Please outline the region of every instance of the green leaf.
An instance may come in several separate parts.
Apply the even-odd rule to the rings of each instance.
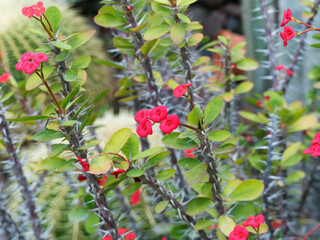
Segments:
[[[241,83],[235,88],[235,93],[237,94],[241,94],[249,92],[253,87],[255,85],[251,82],[249,81],[245,81]]]
[[[251,165],[253,167],[258,170],[262,170],[265,169],[266,165],[266,163],[262,161],[260,155],[256,154],[251,154],[248,156],[249,162]]]
[[[297,171],[291,172],[287,177],[285,181],[287,185],[288,184],[296,183],[298,182],[305,177],[306,173],[305,175],[305,172],[299,170]]]
[[[96,31],[97,30],[86,30],[88,31],[81,32],[75,37],[72,40],[70,44],[73,50],[77,48],[85,43],[93,37]]]
[[[55,57],[55,60],[58,62],[65,61],[67,58],[69,54],[69,51],[65,50],[62,50],[60,54]]]
[[[178,18],[182,21],[188,24],[192,23],[191,22],[189,18],[185,15],[181,13],[177,13]]]
[[[46,141],[50,141],[59,138],[61,138],[65,135],[61,132],[59,132],[51,129],[47,129],[34,135],[33,138],[36,141],[41,141],[39,142]]]
[[[87,68],[90,63],[91,59],[91,57],[89,56],[83,56],[81,57],[80,57],[73,61],[71,68],[76,69],[80,69]]]
[[[202,212],[206,210],[211,204],[212,206],[212,202],[210,199],[202,197],[200,197],[198,198],[192,199],[186,206],[186,213],[189,215],[193,216]]]
[[[227,131],[223,130],[218,130],[213,132],[209,135],[209,139],[213,141],[224,141],[230,137],[231,135],[231,133]]]
[[[284,169],[286,169],[295,165],[300,162],[303,158],[303,155],[301,154],[296,154],[298,155],[294,155],[287,158],[282,158],[280,164],[280,166]]]
[[[72,99],[76,96],[80,89],[80,87],[76,87],[78,88],[73,89],[64,99],[61,104],[61,107],[64,111],[66,107],[71,100],[72,102]]]
[[[95,214],[93,214],[95,213],[91,214],[88,218],[85,223],[85,228],[88,233],[91,234],[95,233],[95,232],[98,228],[98,224],[100,221],[99,217]]]
[[[130,186],[126,188],[122,191],[121,195],[122,193],[122,196],[129,196],[136,192],[139,188],[141,184],[140,182],[133,182],[133,183],[129,185]]]
[[[166,152],[162,152],[150,157],[147,161],[145,165],[144,164],[144,169],[146,170],[158,164],[168,157],[170,155],[170,151],[164,151]]]
[[[62,153],[63,151],[67,149],[70,150],[70,148],[68,144],[53,144],[51,145],[54,150],[49,154],[49,157],[53,157],[58,155]]]
[[[156,25],[158,26],[149,27],[151,28],[147,29],[144,35],[144,39],[148,41],[151,40],[159,38],[164,35],[170,31],[170,26],[166,25]]]
[[[170,4],[169,0],[153,0],[156,2],[167,5],[168,7]]]
[[[236,65],[237,69],[243,70],[246,71],[251,71],[255,70],[259,67],[259,63],[255,60],[254,59],[246,58],[247,59],[243,59],[236,62]]]
[[[139,146],[140,142],[139,139],[136,134],[132,133],[131,134],[126,143],[121,150],[128,160],[130,160],[139,153]]]
[[[311,44],[308,46],[316,48],[320,48],[320,43],[313,43],[315,44]]]
[[[103,155],[96,157],[90,161],[90,167],[88,173],[97,174],[101,174],[106,172],[110,169],[112,165],[110,160],[106,155]]]
[[[89,148],[97,145],[101,142],[103,141],[101,140],[88,140],[90,141],[86,142],[86,144],[78,148],[78,150],[82,150],[89,149]]]
[[[231,199],[237,201],[251,201],[256,199],[263,193],[264,187],[263,183],[261,181],[254,179],[249,179],[247,180],[242,182],[230,195]]]
[[[86,208],[80,206],[80,207],[75,208],[71,209],[71,211],[69,213],[69,220],[72,222],[79,222],[83,221],[90,215],[90,211]]]
[[[201,160],[200,162],[198,159],[186,157],[187,158],[182,158],[182,159],[178,161],[178,164],[182,167],[186,169],[191,169],[200,164],[201,164]]]
[[[263,124],[267,124],[268,123],[268,119],[262,115],[257,115],[253,113],[245,111],[239,111],[239,115],[244,118],[251,121]]]
[[[229,236],[229,235],[233,230],[236,225],[232,218],[229,217],[225,215],[221,215],[219,218],[218,222],[219,226],[219,228],[225,236]]]
[[[197,1],[198,0],[181,0],[181,2],[180,6],[186,6],[191,4]]]
[[[142,49],[140,49],[143,55],[146,56],[152,51],[157,44],[158,40],[159,39],[156,39],[149,41],[144,44],[141,48]]]
[[[205,164],[201,164],[196,166],[190,170],[184,173],[185,178],[187,182],[189,185],[193,185],[199,183],[203,180],[206,175],[207,165]]]
[[[75,120],[71,120],[69,121],[65,121],[59,124],[59,125],[63,127],[68,126],[72,126],[76,123],[78,122]]]
[[[103,150],[103,152],[105,152],[118,153],[124,146],[128,140],[131,135],[131,129],[127,128],[122,128],[112,135],[111,139],[108,142],[105,146]]]
[[[37,87],[41,84],[42,84],[42,81],[36,73],[33,73],[29,78],[26,83],[25,88],[28,92],[29,91],[36,88]],[[43,69],[44,79],[47,79],[51,74],[55,68],[54,66],[50,66],[48,67],[44,67]]]
[[[68,44],[60,41],[52,41],[50,42],[54,47],[65,50],[69,50],[73,47]]]
[[[320,40],[320,33],[316,34],[311,37],[317,40]]]
[[[205,120],[204,124],[206,125],[212,122],[218,116],[222,109],[223,105],[223,99],[220,97],[215,97],[209,102],[205,109]]]
[[[126,19],[120,16],[115,14],[108,13],[100,14],[100,13],[94,17],[94,22],[98,25],[107,28],[113,28],[118,27],[125,24],[127,21]]]
[[[226,154],[234,151],[235,147],[233,144],[229,143],[228,144],[222,145],[212,151],[212,154],[216,154],[218,155],[222,154]]]
[[[159,214],[159,213],[163,212],[166,207],[168,203],[167,201],[162,201],[158,203],[155,208],[155,212]]]
[[[57,7],[53,6],[51,6],[47,8],[45,12],[45,15],[50,23],[51,27],[52,25],[53,30],[55,33],[59,30],[62,20],[62,15],[60,11]],[[44,23],[47,27],[49,29],[50,29],[49,26],[45,20]]]
[[[43,119],[50,119],[53,117],[47,116],[26,116],[22,117],[9,119],[6,120],[9,122],[14,122],[27,121],[31,121]]]
[[[190,47],[195,46],[201,42],[203,38],[203,34],[201,33],[197,33],[193,34],[188,40],[188,43]]]
[[[103,60],[97,59],[93,59],[93,61],[99,64],[101,64],[111,67],[117,68],[122,70],[126,70],[127,68],[114,62]]]
[[[63,73],[63,74],[65,81],[70,82],[77,80],[77,70],[73,69],[68,69],[68,70]]]
[[[26,28],[26,30],[36,35],[47,38],[49,36],[45,35],[45,33],[36,29],[32,28],[28,28],[30,27]]]
[[[164,151],[164,148],[162,147],[154,147],[156,148],[152,148],[137,154],[131,159],[134,160],[145,158],[158,153]]]
[[[157,180],[162,181],[163,181],[170,178],[174,175],[175,175],[176,171],[175,169],[168,169],[163,171],[162,171],[159,173],[158,174],[156,177]]]
[[[317,117],[316,117],[313,115],[309,114],[301,117],[293,123],[289,125],[288,130],[289,133],[298,132],[296,131],[301,131],[314,128],[316,127],[318,122]]]
[[[197,146],[196,142],[195,142],[189,138],[186,138],[180,139],[177,137],[181,134],[176,132],[175,132],[169,134],[164,137],[163,137],[162,141],[166,146],[177,149],[183,150],[196,148]]]
[[[208,228],[212,226],[216,225],[214,221],[210,220],[201,220],[197,222],[194,228],[196,230],[200,230]]]
[[[139,177],[144,174],[144,170],[140,169],[135,169],[128,171],[127,174],[128,177],[133,177],[131,178]]]
[[[202,125],[203,119],[203,113],[199,105],[196,105],[189,114],[188,117],[188,121],[198,127],[200,127]]]
[[[170,33],[170,37],[173,41],[175,44],[179,44],[184,40],[185,36],[185,28],[183,23],[178,23],[174,25],[171,28]]]
[[[73,166],[72,161],[67,161],[61,158],[57,157],[51,157],[43,160],[36,166],[34,170],[37,172],[42,170],[46,170],[52,172],[64,172],[76,169],[74,165]]]

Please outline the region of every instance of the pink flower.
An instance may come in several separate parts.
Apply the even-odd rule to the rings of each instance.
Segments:
[[[39,2],[35,5],[30,6],[33,8],[34,14],[35,15],[39,17],[43,15],[45,12],[45,8],[43,7],[43,3],[41,2]]]
[[[294,76],[294,72],[292,71],[288,68],[287,67],[286,72],[289,76]]]
[[[35,55],[36,54],[29,52],[24,53],[21,57],[22,62],[23,61],[27,61],[32,60],[32,59]]]
[[[262,103],[259,99],[257,102],[257,107],[262,107]]]
[[[278,70],[284,70],[284,65],[276,65],[274,68]]]
[[[270,100],[270,96],[265,96],[264,99],[266,101]]]
[[[7,73],[3,73],[0,77],[0,83],[5,83],[9,80],[9,76],[11,76]]]
[[[256,216],[251,216],[244,222],[241,224],[245,227],[250,226],[255,228],[259,228],[260,226],[264,221],[264,216],[261,214],[260,214],[255,217]]]
[[[193,153],[194,150],[196,150],[196,148],[192,149],[188,149],[184,150],[185,156],[185,157],[189,157],[194,158],[195,156]]]
[[[38,54],[34,54],[33,59],[34,62],[39,63],[43,62],[48,61],[48,58],[46,54],[44,53],[36,53]]]
[[[101,179],[98,179],[98,183],[100,186],[104,186],[104,185],[108,178],[106,175],[103,175]]]
[[[83,171],[89,171],[90,165],[89,163],[84,161],[79,157],[77,155],[77,158],[82,166],[83,167]]]
[[[140,201],[141,200],[140,197],[140,190],[139,188],[136,192],[131,195],[130,204],[133,205],[137,205]]]
[[[315,135],[314,140],[311,141],[311,143],[316,143],[320,144],[320,132],[319,132]]]
[[[87,179],[84,175],[80,174],[79,174],[77,179],[79,180],[77,181],[85,181]]]
[[[118,179],[118,175],[122,174],[126,171],[123,169],[117,169],[117,170],[111,173],[110,174],[110,175],[114,175],[116,179]]]
[[[283,45],[286,46],[287,46],[287,41],[291,40],[295,35],[295,33],[292,27],[286,26],[284,28],[284,32],[282,32],[281,31],[280,36],[283,40]]]
[[[247,229],[241,226],[237,225],[237,227],[236,225],[234,229],[229,235],[229,240],[246,240],[249,235],[249,233]]]
[[[27,61],[19,61],[16,65],[15,67],[17,69],[15,70],[22,71],[27,63]]]
[[[132,232],[127,234],[126,234],[124,238],[126,240],[132,240],[136,239],[136,234]],[[120,228],[119,227],[118,232],[121,236],[128,232],[129,231],[131,230],[128,229]],[[102,239],[104,240],[112,240],[112,237],[109,235],[107,235],[107,236]]]
[[[186,84],[180,85],[175,88],[173,93],[174,97],[180,98],[182,96],[186,93],[189,87],[193,85],[192,83],[188,83]]]
[[[137,112],[134,118],[134,120],[141,123],[146,123],[144,122],[148,121],[149,110],[147,109],[143,110],[141,110]]]
[[[147,137],[147,136],[152,134],[153,133],[152,128],[152,124],[148,119],[147,121],[142,123],[142,122],[137,126],[137,130],[136,130],[138,135],[141,137]]]
[[[161,105],[162,106],[155,107],[152,109],[151,110],[149,114],[150,119],[154,122],[159,122],[165,119],[166,119],[167,115],[167,108],[165,106]]]
[[[320,156],[320,144],[316,143],[313,144],[308,148],[303,151],[303,154],[310,154],[311,152],[311,156],[315,157]]]
[[[179,119],[177,115],[173,114],[173,115],[168,116],[165,120],[160,123],[160,129],[163,133],[168,134],[170,133],[179,126]]]
[[[34,14],[34,9],[31,7],[25,7],[22,9],[22,14],[25,16],[29,16],[27,17],[32,18]]]
[[[39,66],[39,64],[32,61],[31,62],[27,62],[24,67],[24,69],[23,69],[26,74],[30,74],[34,72]]]
[[[290,9],[287,9],[287,11],[288,12],[284,11],[283,19],[280,25],[281,27],[285,26],[288,22],[290,22],[292,17],[292,13]]]

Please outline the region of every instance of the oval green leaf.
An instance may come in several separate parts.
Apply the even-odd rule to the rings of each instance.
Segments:
[[[230,137],[231,135],[231,133],[227,131],[223,130],[219,130],[212,132],[209,136],[209,138],[210,140],[219,142],[220,141],[224,141]]]
[[[261,181],[254,179],[249,179],[247,180],[242,182],[230,195],[231,199],[237,201],[251,201],[256,199],[263,193],[264,187],[263,183]]]
[[[174,25],[171,28],[170,33],[170,37],[175,44],[179,44],[184,40],[185,36],[185,28],[183,23],[178,23]]]
[[[255,70],[259,67],[259,63],[255,60],[253,59],[247,58],[236,62],[236,67],[241,70],[247,71],[251,71]]]
[[[170,31],[170,26],[166,25],[159,25],[151,27],[145,32],[144,37],[144,39],[148,41],[151,40],[159,38],[164,35]]]
[[[199,183],[203,180],[206,175],[207,165],[205,164],[201,164],[196,166],[190,170],[184,173],[184,176],[186,180],[189,185],[193,185]]]
[[[102,156],[95,157],[90,163],[90,167],[88,173],[95,174],[101,174],[106,172],[110,169],[112,165],[110,160],[106,155],[102,155]]]
[[[189,215],[193,216],[202,212],[206,210],[209,206],[213,204],[211,200],[207,198],[201,197],[193,199],[186,205],[186,213]]]
[[[204,124],[206,125],[212,122],[218,116],[222,109],[223,105],[223,99],[220,97],[215,97],[209,102],[205,109],[205,120]]]
[[[175,132],[169,134],[164,137],[163,137],[162,141],[166,146],[177,149],[183,150],[196,148],[197,146],[196,142],[195,142],[189,138],[185,138],[181,139],[177,137],[181,134],[176,132]]]

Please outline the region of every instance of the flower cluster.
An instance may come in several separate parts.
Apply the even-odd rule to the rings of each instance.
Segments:
[[[148,135],[152,135],[153,131],[152,130],[152,122],[157,123],[161,122],[160,123],[160,129],[163,133],[168,134],[170,133],[179,126],[179,120],[178,116],[174,114],[169,116],[167,116],[167,109],[165,106],[161,105],[150,110],[146,109],[141,110],[137,112],[134,118],[139,123],[137,127],[137,134],[141,137],[147,137]]]
[[[280,37],[281,37],[283,41],[283,45],[286,46],[287,46],[287,41],[291,40],[295,35],[296,34],[293,29],[292,27],[286,26],[284,28],[284,32],[280,32]]]
[[[175,88],[173,93],[174,97],[180,98],[182,96],[188,91],[189,87],[193,85],[192,83],[188,83],[186,84],[180,85]]]
[[[27,52],[22,55],[20,61],[15,65],[16,70],[21,71],[23,70],[26,74],[31,74],[39,67],[39,63],[40,63],[44,62],[48,60],[48,56],[44,53],[38,53],[34,54],[34,53]]]
[[[249,234],[248,230],[246,228],[239,225],[237,225],[229,235],[229,240],[246,240],[248,238]]]
[[[264,221],[264,216],[261,214],[260,214],[256,216],[250,216],[246,221],[241,224],[245,227],[249,226],[255,228],[259,228],[260,226]]]
[[[139,188],[136,192],[131,195],[130,204],[133,205],[137,205],[140,201],[141,200],[140,197],[140,190]]]
[[[310,154],[311,152],[311,156],[315,157],[320,156],[320,132],[319,132],[315,135],[314,140],[311,141],[311,143],[313,143],[311,146],[303,151],[303,154]]]
[[[127,234],[126,234],[124,238],[126,240],[132,240],[136,239],[136,234],[132,232]],[[129,229],[121,228],[120,229],[119,227],[118,232],[121,236],[128,232],[129,231],[130,231]],[[104,236],[103,240],[113,240],[111,236],[109,235],[105,237]]]
[[[285,70],[287,75],[292,76],[294,76],[294,72],[289,69],[290,68],[285,68],[284,65],[277,65],[276,64],[275,69],[281,71],[281,70]]]
[[[2,75],[1,73],[0,79],[0,83],[6,83],[9,79],[9,74],[7,73],[3,73]]]
[[[23,15],[28,17],[31,18],[35,15],[36,16],[41,17],[45,12],[45,7],[44,9],[43,4],[42,2],[38,2],[38,3],[29,7],[25,7],[22,9],[22,13]]]

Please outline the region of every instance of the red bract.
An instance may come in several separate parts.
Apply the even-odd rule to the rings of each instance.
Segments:
[[[131,195],[130,204],[133,205],[137,205],[140,201],[140,190],[139,188],[136,192]]]
[[[270,98],[270,96],[265,96],[264,99],[266,101],[268,101]]]
[[[39,64],[32,61],[30,62],[26,62],[26,63],[24,67],[24,69],[23,69],[26,74],[32,74],[39,66]]]
[[[101,179],[98,179],[98,183],[100,186],[104,186],[104,185],[108,178],[106,175],[103,175]]]
[[[77,177],[78,181],[85,181],[87,178],[83,175],[82,174],[78,175],[78,179]]]
[[[289,69],[286,69],[286,73],[291,76],[294,76],[294,72]]]
[[[195,156],[193,153],[194,150],[196,150],[196,148],[192,149],[188,149],[184,150],[185,156],[185,157],[189,157],[194,158]]]
[[[143,110],[141,110],[137,112],[134,118],[134,120],[138,122],[143,123],[147,121],[148,121],[149,110],[147,109]]]
[[[274,68],[278,70],[283,70],[284,69],[284,65],[276,65]]]
[[[111,173],[110,174],[110,175],[114,175],[116,179],[118,179],[118,175],[119,175],[125,172],[125,170],[123,169],[117,169],[117,170]]]
[[[314,140],[311,141],[311,143],[319,143],[320,145],[320,132],[319,132],[315,135]]]
[[[320,156],[320,144],[316,143],[313,144],[308,148],[303,151],[303,154],[310,154],[311,152],[311,156],[315,157]]]
[[[136,234],[131,232],[132,233],[128,233],[124,238],[126,240],[134,240],[136,238]],[[119,227],[118,232],[121,236],[128,232],[129,231],[131,230],[128,229],[120,228]],[[109,235],[105,237],[104,236],[103,240],[112,240],[112,237]]]
[[[286,26],[284,28],[284,32],[282,32],[281,31],[280,36],[283,40],[283,45],[286,46],[287,46],[287,41],[291,40],[295,35],[295,33],[292,27]]]
[[[5,83],[9,80],[9,76],[11,76],[7,73],[3,73],[0,77],[0,83]]]
[[[245,222],[244,221],[242,225],[245,227],[250,226],[255,228],[259,228],[260,226],[264,221],[264,216],[261,214],[260,214],[255,217],[256,216],[250,216]]]
[[[15,67],[17,69],[15,70],[22,71],[27,63],[27,61],[19,61],[16,65]]]
[[[188,83],[186,84],[180,85],[175,88],[173,93],[174,97],[175,97],[179,98],[185,94],[190,86],[192,86],[192,83]]]
[[[259,99],[257,102],[257,107],[262,107],[262,103]]]
[[[284,13],[282,23],[280,25],[281,27],[285,26],[288,22],[290,22],[292,17],[292,13],[290,9],[287,9],[287,13],[285,10]]]
[[[165,106],[161,105],[162,106],[155,107],[152,109],[151,110],[149,114],[150,119],[154,122],[159,122],[165,119],[166,119],[167,115],[167,108]]]
[[[153,133],[152,128],[152,123],[149,121],[147,121],[143,123],[139,123],[138,127],[137,125],[137,130],[136,130],[138,135],[141,137],[147,137],[147,136],[152,134]]]
[[[179,126],[179,119],[177,115],[173,114],[173,115],[168,116],[165,120],[160,123],[160,129],[163,133],[168,134],[170,133]]]
[[[35,54],[30,52],[28,52],[24,53],[21,57],[22,62],[23,61],[28,61],[33,59],[31,58],[33,58]]]
[[[229,235],[229,240],[246,240],[249,235],[249,233],[247,229],[241,226],[237,225],[237,227],[236,225],[234,229]]]
[[[34,11],[34,15],[38,16],[38,17],[42,16],[45,12],[45,8],[43,7],[43,3],[41,2],[39,2],[35,5],[30,6],[32,7]]]
[[[25,7],[22,9],[22,13],[25,17],[26,16],[30,18],[32,18],[34,14],[34,9],[31,7]]]
[[[43,62],[48,61],[48,56],[44,53],[36,53],[38,54],[34,54],[33,58],[34,62],[39,63]]]

